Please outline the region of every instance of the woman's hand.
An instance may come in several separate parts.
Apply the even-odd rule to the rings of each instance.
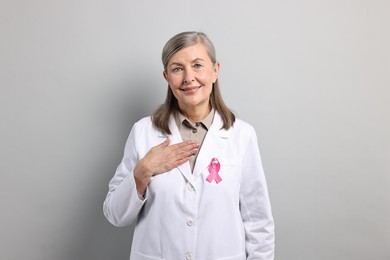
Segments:
[[[187,141],[179,143],[173,145],[169,145],[171,140],[168,137],[164,142],[158,145],[151,148],[144,158],[139,161],[134,170],[134,176],[137,188],[137,190],[140,194],[144,194],[145,190],[149,183],[152,176],[167,172],[174,168],[179,166],[189,160],[190,156],[195,155],[199,148],[199,144],[193,141]]]

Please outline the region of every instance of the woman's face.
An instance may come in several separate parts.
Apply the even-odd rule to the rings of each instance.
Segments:
[[[205,46],[201,43],[197,43],[197,44],[190,46],[179,51],[172,56],[168,63],[166,72],[164,70],[164,76],[168,83],[174,95],[178,101],[179,107],[183,112],[188,113],[193,110],[204,109],[205,113],[208,113],[209,105],[209,100],[213,85],[218,77],[219,67],[219,63],[213,64],[209,57]]]

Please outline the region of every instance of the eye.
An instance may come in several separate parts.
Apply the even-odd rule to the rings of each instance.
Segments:
[[[184,69],[180,67],[174,67],[172,70],[172,72],[177,73],[182,71]]]
[[[195,63],[197,64],[193,64],[195,65],[193,66],[195,69],[199,69],[203,67],[203,65],[199,63]]]

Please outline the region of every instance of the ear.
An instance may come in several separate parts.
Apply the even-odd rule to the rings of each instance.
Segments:
[[[163,74],[163,75],[166,81],[168,81],[168,76],[166,71],[164,69]]]
[[[218,78],[218,76],[220,68],[220,63],[217,61],[214,66],[213,71],[213,83],[215,83],[215,82]]]

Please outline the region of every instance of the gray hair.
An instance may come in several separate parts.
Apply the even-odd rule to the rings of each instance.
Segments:
[[[215,48],[209,38],[203,32],[184,32],[176,35],[169,40],[164,47],[162,53],[162,60],[164,67],[164,71],[167,71],[167,68],[169,61],[174,54],[183,49],[201,42],[206,48],[209,57],[213,64],[217,64]],[[176,114],[179,110],[178,102],[173,94],[171,88],[168,86],[165,102],[158,107],[153,113],[151,117],[153,125],[162,132],[167,134],[171,134],[171,130],[169,128],[169,122],[171,114]],[[227,130],[232,127],[235,121],[235,116],[229,108],[224,103],[219,86],[218,79],[214,82],[210,96],[210,103],[215,110],[220,114],[223,121],[223,129]]]
[[[169,61],[174,54],[183,49],[190,46],[194,45],[198,43],[202,43],[206,48],[209,57],[214,65],[217,61],[216,56],[216,52],[213,44],[210,40],[205,33],[201,32],[190,31],[186,32],[183,32],[176,35],[169,40],[165,45],[162,52],[162,61],[164,68],[166,72]]]

